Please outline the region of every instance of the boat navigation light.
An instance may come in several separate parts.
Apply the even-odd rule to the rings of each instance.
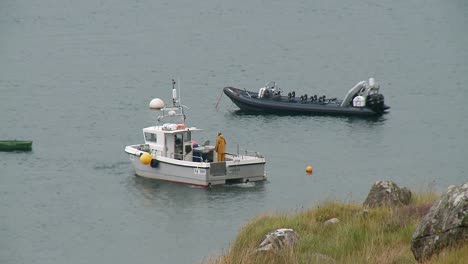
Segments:
[[[150,109],[156,110],[160,110],[165,107],[165,105],[164,101],[158,98],[153,98],[155,99],[152,99],[149,105]]]

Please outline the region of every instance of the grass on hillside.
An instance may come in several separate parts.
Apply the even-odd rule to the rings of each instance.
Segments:
[[[384,208],[368,209],[367,213],[363,214],[364,207],[354,204],[348,204],[332,201],[325,202],[315,208],[297,213],[275,213],[265,214],[257,217],[244,226],[231,246],[222,256],[212,257],[204,262],[211,264],[292,263],[417,263],[410,249],[410,240],[422,217],[427,213],[437,196],[431,193],[415,195],[408,206],[393,208]],[[284,249],[277,253],[265,252],[254,252],[266,234],[279,228],[292,228],[299,234],[300,238],[298,243],[293,247]],[[446,250],[431,259],[428,263],[459,263],[463,259],[468,259],[468,244],[458,249]],[[324,226],[323,222],[332,218],[338,218],[340,223]]]

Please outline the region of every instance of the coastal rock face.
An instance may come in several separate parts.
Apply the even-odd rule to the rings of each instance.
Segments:
[[[267,234],[257,249],[257,251],[268,251],[270,250],[277,251],[285,247],[293,246],[299,239],[299,235],[292,229],[282,228]]]
[[[363,205],[369,207],[392,206],[396,206],[405,205],[409,204],[411,197],[411,191],[406,188],[401,188],[397,186],[394,182],[390,181],[377,181],[372,187]]]
[[[432,254],[436,253],[445,247],[468,242],[468,182],[462,185],[449,187],[447,193],[442,196],[439,200],[434,203],[427,215],[423,218],[413,236],[411,242],[411,249],[416,260],[420,262],[429,258]]]

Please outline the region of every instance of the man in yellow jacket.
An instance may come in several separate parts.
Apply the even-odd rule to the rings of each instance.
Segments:
[[[216,141],[215,150],[217,153],[217,161],[225,161],[225,153],[226,141],[221,132],[219,132]]]

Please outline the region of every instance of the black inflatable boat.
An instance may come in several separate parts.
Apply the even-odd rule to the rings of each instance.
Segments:
[[[298,97],[294,91],[284,95],[282,90],[276,86],[276,82],[269,82],[257,92],[249,91],[232,87],[225,87],[223,91],[242,111],[253,112],[284,114],[320,114],[343,115],[370,116],[378,116],[386,113],[389,108],[384,102],[384,96],[379,93],[380,86],[376,83],[374,79],[370,77],[369,81],[361,81],[351,88],[342,100],[335,98],[328,98],[324,96],[317,97],[317,95],[309,96],[305,94]]]

